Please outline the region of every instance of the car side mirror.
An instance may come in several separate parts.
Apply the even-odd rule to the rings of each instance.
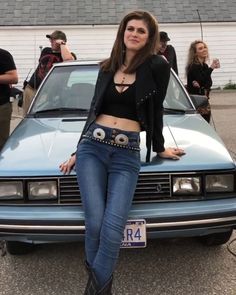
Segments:
[[[198,109],[200,107],[205,107],[209,104],[207,96],[203,95],[190,95],[190,97],[196,109]]]

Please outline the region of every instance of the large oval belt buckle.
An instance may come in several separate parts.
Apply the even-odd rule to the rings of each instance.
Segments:
[[[127,137],[125,134],[118,134],[115,138],[115,143],[118,144],[123,145],[127,145],[129,141],[128,135]]]
[[[101,128],[97,128],[95,129],[94,129],[93,133],[93,137],[98,139],[103,140],[105,137],[105,131]]]

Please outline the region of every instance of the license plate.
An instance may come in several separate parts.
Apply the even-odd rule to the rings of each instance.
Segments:
[[[124,230],[124,235],[123,239],[121,243],[121,248],[141,248],[146,247],[146,221],[142,219],[143,220],[128,220],[126,224],[126,226]]]

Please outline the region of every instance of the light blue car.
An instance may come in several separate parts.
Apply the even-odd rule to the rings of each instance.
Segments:
[[[96,62],[73,62],[56,64],[48,74],[38,91],[27,115],[14,131],[0,154],[0,239],[6,241],[7,249],[10,254],[23,254],[30,250],[36,243],[83,241],[85,231],[83,211],[75,171],[68,175],[62,175],[58,165],[68,158],[71,153],[75,151],[87,114],[93,94],[99,66]],[[195,96],[190,98],[176,75],[172,72],[167,94],[164,104],[164,128],[165,146],[180,147],[187,152],[179,161],[158,158],[153,152],[150,163],[145,163],[145,134],[141,132],[142,165],[132,207],[121,247],[144,247],[150,238],[181,237],[195,236],[208,245],[219,245],[227,242],[236,226],[236,165],[222,141],[211,126],[196,112],[196,107],[205,103],[205,98]]]

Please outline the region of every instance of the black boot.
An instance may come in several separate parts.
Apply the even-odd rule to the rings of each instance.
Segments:
[[[112,286],[113,276],[110,277],[110,278],[105,284],[98,292],[97,294],[102,295],[112,295],[111,289],[112,291]]]
[[[86,287],[84,295],[95,295],[99,294],[98,291],[99,291],[99,287],[98,282],[93,271],[90,270],[90,273]]]
[[[98,283],[94,273],[89,265],[87,261],[85,261],[85,266],[88,273],[88,280],[85,291],[84,295],[96,295],[98,291]]]
[[[99,288],[99,285],[96,277],[95,274],[87,262],[85,262],[85,265],[88,272],[89,276],[85,291],[84,295],[112,295],[111,291],[112,287],[112,283],[113,277],[112,275],[109,280],[106,282],[102,288]]]

